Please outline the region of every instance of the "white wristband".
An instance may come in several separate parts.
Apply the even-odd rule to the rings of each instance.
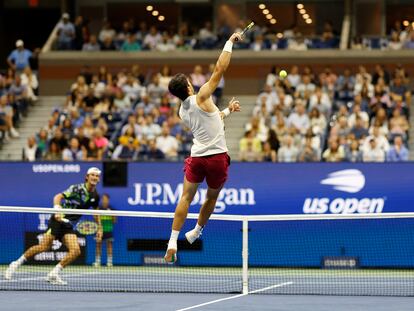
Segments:
[[[58,204],[55,204],[53,208],[56,209],[62,209],[62,206]]]
[[[230,114],[231,113],[229,108],[227,108],[222,111],[223,112],[225,117],[229,116]]]
[[[224,49],[223,47],[223,51],[225,51],[231,53],[232,53],[233,42],[229,41],[228,40],[225,44]]]

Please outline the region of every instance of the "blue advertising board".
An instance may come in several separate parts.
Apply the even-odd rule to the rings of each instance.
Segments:
[[[233,163],[230,167],[229,178],[217,203],[215,213],[251,215],[319,213],[369,213],[413,211],[414,207],[414,163],[382,164],[331,164],[327,163],[301,164]],[[88,167],[93,166],[103,167],[101,163],[66,164],[62,163],[47,164],[41,163],[0,163],[0,205],[33,206],[51,207],[53,195],[66,189],[70,184],[82,182]],[[128,163],[128,185],[123,188],[118,187],[104,188],[100,184],[97,190],[101,193],[109,193],[114,206],[121,210],[173,212],[178,201],[182,188],[183,175],[181,163]],[[206,193],[206,185],[202,184],[189,211],[197,213]]]
[[[218,200],[215,213],[245,215],[295,214],[325,214],[409,212],[414,210],[414,163],[382,164],[333,164],[327,163],[297,164],[233,163],[230,167],[229,178]],[[401,267],[414,266],[414,248],[404,249],[399,243],[390,244],[388,249],[384,248],[382,238],[384,229],[375,222],[369,225],[360,223],[347,227],[330,224],[333,235],[322,233],[327,223],[287,224],[269,224],[250,223],[250,261],[251,265],[308,266],[320,266],[323,256],[359,256],[358,250],[371,251],[377,255],[359,259],[361,266],[386,266]],[[102,167],[102,163],[11,163],[0,163],[0,205],[51,207],[53,195],[65,190],[71,184],[83,182],[85,173],[90,166]],[[181,163],[129,163],[127,187],[98,187],[98,193],[108,193],[115,210],[173,212],[181,194],[183,176]],[[179,263],[187,265],[241,265],[241,223],[224,223],[214,221],[207,227],[202,250],[197,252],[182,252]],[[115,264],[141,264],[143,253],[135,251],[128,251],[128,239],[168,239],[171,220],[143,220],[123,218],[116,224],[114,252],[120,258],[114,258]],[[2,213],[0,220],[0,263],[6,263],[20,255],[25,247],[25,238],[28,232],[40,232],[46,228],[48,215],[28,214],[22,215]],[[408,236],[414,236],[413,223],[397,222],[385,230],[406,244]],[[189,211],[197,213],[208,189],[202,184]],[[91,263],[94,258],[93,238],[87,237],[85,263]],[[286,255],[278,261],[270,256],[264,258],[258,251],[266,246],[271,247],[273,252]],[[320,233],[320,239],[315,238],[312,252],[303,242],[309,234]],[[232,240],[231,247],[224,241],[220,243],[211,241],[223,240],[224,233],[227,240]],[[219,252],[224,255],[220,258],[205,255]],[[195,221],[188,221],[183,231],[192,227]],[[342,245],[334,244],[343,234]],[[295,245],[293,253],[285,244]],[[373,239],[360,239],[368,234]],[[392,252],[396,256],[380,256]],[[393,234],[402,230],[400,235]],[[274,231],[275,235],[268,235]]]

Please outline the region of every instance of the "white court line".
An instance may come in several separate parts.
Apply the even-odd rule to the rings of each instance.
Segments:
[[[178,311],[182,311],[189,310],[197,308],[208,305],[227,300],[239,298],[247,295],[261,292],[269,290],[275,288],[290,285],[294,283],[292,282],[284,282],[286,283],[282,283],[273,285],[263,288],[259,289],[249,292],[246,294],[240,294],[233,296],[219,299],[204,303],[189,307],[181,309],[175,310]]]
[[[9,283],[26,281],[45,280],[46,278],[46,276],[38,276],[40,277],[24,278],[18,279],[4,280],[0,280],[0,283]],[[74,274],[62,275],[66,278],[80,277],[88,275],[99,274],[98,272],[91,272],[89,273],[84,273]]]

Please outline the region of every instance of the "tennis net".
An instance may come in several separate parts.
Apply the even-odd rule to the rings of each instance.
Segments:
[[[75,261],[63,269],[61,276],[68,285],[54,285],[46,282],[48,273],[68,253],[63,241],[54,241],[49,250],[39,253],[19,267],[10,279],[0,278],[0,290],[108,291],[133,292],[174,292],[219,293],[352,295],[414,296],[414,213],[402,213],[351,215],[277,215],[259,216],[213,215],[205,229],[202,238],[191,245],[184,240],[184,232],[193,228],[197,215],[191,213],[180,235],[178,246],[178,262],[173,265],[164,264],[163,259],[170,232],[173,213],[161,213],[118,211],[65,210],[65,214],[83,214],[77,233],[81,252]],[[53,209],[3,206],[0,210],[0,271],[3,276],[9,264],[17,259],[30,247],[39,243],[44,237],[50,216],[58,211]],[[96,216],[112,224],[112,237],[107,227],[102,244],[102,256],[96,256],[97,249],[95,236],[93,229]],[[112,259],[107,250],[112,245]]]

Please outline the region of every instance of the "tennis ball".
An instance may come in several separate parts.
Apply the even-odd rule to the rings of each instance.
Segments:
[[[283,79],[287,77],[288,74],[287,73],[285,70],[281,70],[279,73],[279,77]]]

